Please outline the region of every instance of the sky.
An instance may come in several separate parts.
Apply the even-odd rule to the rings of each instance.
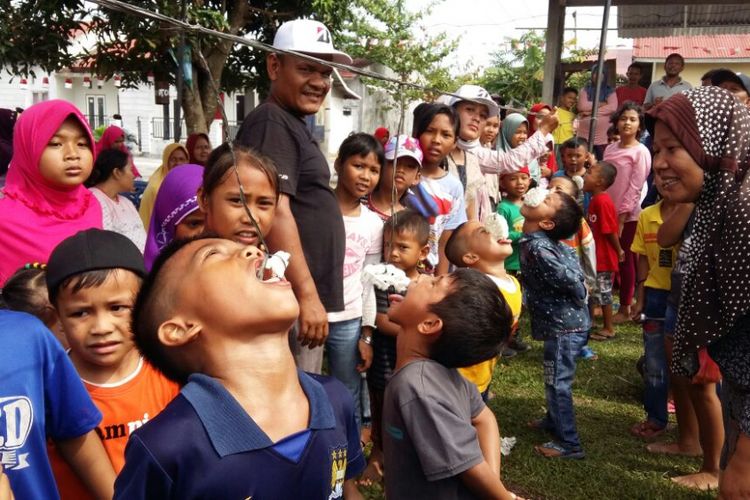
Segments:
[[[470,61],[474,67],[483,68],[490,64],[492,53],[500,48],[507,39],[520,37],[529,28],[536,27],[544,29],[547,23],[548,0],[446,0],[435,2],[435,0],[406,0],[405,6],[412,12],[422,10],[432,5],[432,12],[423,19],[424,28],[428,31],[445,31],[449,37],[459,41],[459,45],[451,65],[457,68]],[[578,28],[595,28],[595,31],[577,31],[578,47],[591,48],[598,47],[603,13],[603,7],[567,8],[565,24],[566,28],[564,40],[571,40],[575,32],[566,30],[577,24]],[[617,31],[608,31],[607,46],[614,47],[619,45],[632,46],[632,40],[617,38]],[[617,28],[617,8],[613,7],[610,12],[610,28]],[[576,21],[571,15],[576,11]]]

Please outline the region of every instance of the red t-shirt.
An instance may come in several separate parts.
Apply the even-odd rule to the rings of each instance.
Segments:
[[[619,260],[616,249],[605,236],[608,234],[618,234],[619,228],[618,221],[613,201],[608,193],[604,192],[592,197],[588,209],[587,220],[593,233],[596,247],[596,262],[597,272],[618,271]]]
[[[615,91],[617,96],[618,101],[618,105],[622,105],[625,101],[633,101],[639,105],[643,105],[647,91],[647,89],[639,86],[635,88],[631,88],[627,86],[621,86],[617,87]]]

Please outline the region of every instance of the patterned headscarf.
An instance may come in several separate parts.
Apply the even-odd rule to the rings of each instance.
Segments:
[[[696,216],[691,242],[690,256],[683,282],[673,354],[673,370],[678,373],[692,375],[688,356],[728,333],[740,318],[750,313],[750,293],[746,290],[750,280],[750,178],[747,174],[750,166],[750,112],[734,98],[730,92],[718,87],[699,87],[673,96],[647,112],[650,118],[663,122],[681,142],[684,148],[704,171],[704,186],[696,204]]]

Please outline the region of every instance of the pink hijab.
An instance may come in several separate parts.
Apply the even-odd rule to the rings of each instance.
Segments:
[[[46,262],[51,252],[59,242],[81,230],[92,228],[102,228],[102,214],[100,205],[94,196],[82,184],[67,191],[54,186],[42,176],[39,167],[40,158],[50,139],[68,117],[74,117],[80,122],[86,132],[93,148],[94,138],[86,121],[81,113],[72,103],[61,100],[51,100],[31,106],[19,117],[14,130],[13,153],[4,190],[5,197],[0,200],[0,287],[19,268],[29,262]]]

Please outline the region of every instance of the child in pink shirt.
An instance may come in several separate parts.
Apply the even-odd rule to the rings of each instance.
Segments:
[[[620,136],[620,142],[609,144],[604,154],[604,160],[613,164],[618,171],[614,182],[607,191],[613,200],[618,218],[620,243],[625,253],[624,260],[620,262],[619,270],[620,276],[620,309],[613,319],[615,323],[629,322],[635,284],[635,258],[630,249],[634,237],[641,208],[641,194],[651,168],[651,157],[648,149],[638,141],[644,129],[644,117],[640,106],[632,102],[625,102],[612,117],[612,123],[616,126]]]

